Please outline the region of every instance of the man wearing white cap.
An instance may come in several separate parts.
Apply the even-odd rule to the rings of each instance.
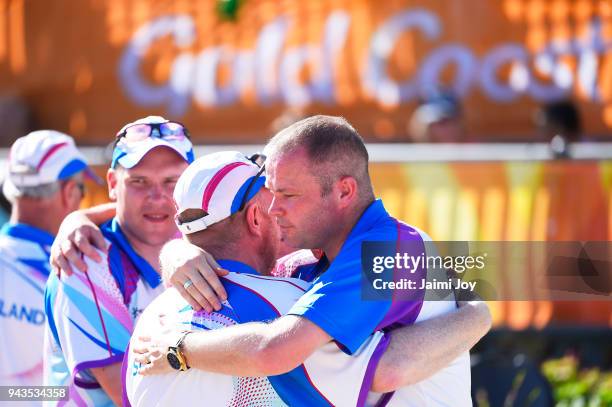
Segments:
[[[328,343],[290,372],[270,377],[235,377],[189,368],[182,352],[182,341],[193,331],[209,330],[257,321],[269,321],[287,313],[312,284],[299,279],[267,277],[274,269],[280,243],[279,230],[267,209],[272,201],[272,194],[264,185],[263,170],[240,153],[231,151],[210,154],[195,161],[178,180],[174,193],[177,210],[177,225],[188,241],[204,249],[217,258],[220,265],[232,272],[221,278],[229,297],[221,309],[215,312],[195,311],[174,288],[170,288],[147,307],[135,328],[133,338],[168,331],[173,348],[167,359],[176,370],[173,374],[141,376],[138,372],[145,368],[131,349],[125,359],[123,377],[126,393],[124,405],[146,406],[153,405],[184,405],[196,400],[210,406],[254,405],[363,406],[373,382],[379,361],[389,343],[389,337],[380,331],[373,333],[360,349],[351,356],[346,354],[333,342]],[[414,326],[412,335],[423,335],[417,351],[429,355],[427,360],[422,358],[410,368],[417,371],[426,369],[425,363],[444,365],[454,359],[482,334],[475,317],[466,327],[454,314]],[[454,343],[451,347],[441,343],[439,337]],[[404,353],[395,350],[395,358],[404,357]],[[462,309],[461,314],[470,315],[469,311]],[[228,365],[227,372],[231,372],[234,366]],[[241,330],[237,325],[230,329]],[[446,346],[444,353],[437,352]]]
[[[69,398],[72,405],[93,405],[100,406],[120,404],[121,394],[120,372],[121,362],[136,320],[146,305],[163,290],[159,274],[158,256],[162,245],[178,233],[173,218],[175,211],[172,199],[172,191],[180,175],[193,159],[193,148],[187,132],[183,125],[157,116],[150,116],[124,126],[117,134],[111,167],[106,174],[110,199],[116,202],[116,216],[101,227],[108,249],[107,253],[98,253],[106,260],[100,263],[90,262],[88,274],[52,275],[49,279],[45,296],[45,309],[48,319],[48,344],[45,360],[45,384],[69,386]]]
[[[17,140],[11,148],[3,191],[12,206],[10,220],[0,231],[0,347],[3,351],[0,361],[0,385],[20,386],[31,385],[42,385],[42,352],[45,321],[44,306],[44,286],[49,274],[49,251],[60,224],[66,215],[78,208],[83,196],[83,173],[88,170],[85,158],[78,150],[71,136],[52,130],[42,130],[33,132]]]
[[[368,170],[368,153],[362,138],[344,118],[327,116],[313,116],[297,122],[274,136],[266,146],[266,183],[274,197],[268,211],[280,227],[282,239],[295,248],[321,248],[325,254],[318,262],[313,284],[288,313],[268,323],[252,323],[243,325],[238,329],[223,329],[212,332],[198,332],[187,336],[181,346],[186,360],[192,367],[203,370],[241,375],[272,376],[286,373],[303,363],[319,348],[331,342],[349,354],[354,354],[375,331],[390,329],[392,338],[402,332],[398,327],[407,327],[436,316],[457,313],[457,302],[453,291],[437,292],[427,296],[426,283],[432,277],[448,278],[444,269],[420,260],[413,269],[389,266],[389,292],[370,293],[375,276],[363,248],[365,242],[385,242],[375,255],[381,258],[416,257],[440,257],[427,234],[390,216],[380,199],[376,199]],[[373,383],[374,391],[391,391],[401,388],[391,400],[392,404],[404,406],[471,406],[469,353],[465,351],[435,375],[414,385],[415,374],[399,366],[383,383]],[[158,334],[135,342],[134,351],[142,354],[141,360],[151,361],[141,370],[142,374],[159,374],[172,369],[168,357],[172,345]],[[179,271],[180,280],[169,277],[178,290],[199,290],[192,273]],[[373,396],[370,401],[388,402],[391,396]],[[411,282],[406,290],[400,289],[402,282]]]

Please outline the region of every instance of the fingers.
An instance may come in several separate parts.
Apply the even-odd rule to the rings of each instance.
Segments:
[[[55,271],[58,278],[62,272],[69,276],[73,274],[73,270],[69,262],[63,254],[62,251],[61,245],[56,241],[51,248],[50,261],[52,267]]]
[[[67,261],[72,263],[76,268],[82,272],[87,272],[87,267],[82,258],[80,250],[73,244],[71,240],[65,240],[60,243],[60,248],[61,254]]]
[[[68,276],[73,273],[72,267],[70,265],[61,253],[61,250],[58,242],[54,242],[51,248],[50,255],[50,261],[51,267],[53,271],[57,277],[61,277],[62,270]]]
[[[105,252],[107,251],[107,246],[106,241],[104,237],[99,228],[95,228],[91,230],[91,236],[90,234],[91,243],[98,249]]]
[[[203,267],[194,267],[190,261],[188,264],[178,268],[170,280],[172,284],[186,301],[190,304],[195,311],[205,309],[208,313],[222,308],[221,302],[227,298],[227,294],[216,273],[212,270],[208,264]],[[189,280],[193,283],[186,289],[184,287],[184,283]]]
[[[148,353],[144,352],[146,353],[142,353],[136,354],[134,359],[136,362],[144,365],[149,363]]]
[[[169,365],[167,359],[165,355],[160,353],[156,354],[151,354],[148,359],[148,363],[142,365],[139,370],[138,373],[142,375],[150,375],[163,373],[168,372],[173,370]]]
[[[215,272],[218,276],[223,276],[228,275],[229,271],[222,268],[217,262],[212,255],[211,256],[208,252],[202,251],[206,261],[208,264]]]
[[[148,353],[150,344],[151,344],[151,337],[149,336],[139,336],[137,341],[135,342],[133,347],[131,347],[132,352],[136,354],[143,354]]]
[[[54,269],[56,270],[56,274],[59,278],[60,277],[62,272],[66,275],[68,276],[72,275],[74,271],[73,270],[68,261],[62,256],[55,258],[55,262]]]
[[[208,312],[207,308],[203,307],[191,294],[184,289],[182,284],[178,283],[179,284],[172,284],[179,293],[183,299],[185,299],[193,309],[195,311],[201,311],[199,310],[204,309]],[[213,307],[209,305],[211,310],[212,308]]]
[[[141,365],[139,369],[139,374],[145,375],[163,373],[172,370],[167,361],[166,354],[166,348],[153,344],[150,336],[139,336],[132,349],[131,350],[134,355],[134,360]]]
[[[186,289],[198,302],[204,308],[209,312],[212,312],[206,307],[205,303],[212,307],[216,311],[220,310],[222,306],[219,298],[218,297],[218,293],[213,284],[216,282],[222,289],[222,286],[216,274],[210,270],[204,271],[205,276],[201,275],[202,271],[191,269],[187,274],[187,278],[192,281],[193,284]]]
[[[227,293],[218,276],[227,275],[227,271],[222,269],[213,257],[202,249],[180,240],[175,240],[165,245],[160,256],[165,280],[170,282],[187,302],[197,311],[204,309],[209,312],[222,309],[221,302],[227,300]],[[189,280],[193,283],[186,290],[184,287],[184,283]]]
[[[74,244],[76,247],[83,255],[88,257],[99,264],[102,260],[95,246],[91,244],[94,243],[92,239],[94,235],[89,236],[84,233],[77,231],[74,238]]]
[[[203,268],[200,269],[200,273],[214,291],[219,301],[223,301],[227,300],[227,294],[225,289],[220,281],[219,276],[227,275],[228,271],[221,268],[212,256],[208,253],[204,253],[206,263]],[[192,280],[195,284],[197,281]]]
[[[155,360],[163,356],[162,352],[156,349],[157,350],[153,350],[150,352],[146,352],[138,354],[135,357],[135,361],[141,364],[146,365],[151,363]]]
[[[211,288],[204,281],[204,286],[201,286],[199,290],[194,284],[185,289],[183,283],[178,283],[175,287],[181,295],[192,307],[196,311],[203,309],[207,312],[212,312],[215,308],[213,304],[207,299],[207,295],[210,298],[216,298]]]

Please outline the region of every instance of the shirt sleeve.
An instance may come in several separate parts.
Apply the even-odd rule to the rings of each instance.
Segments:
[[[398,323],[403,325],[413,323],[418,315],[422,306],[422,293],[418,293],[419,298],[414,300],[400,299],[396,300],[391,296],[376,298],[363,298],[363,285],[368,283],[362,276],[361,244],[363,240],[356,240],[346,246],[325,272],[315,281],[313,285],[298,301],[288,313],[306,318],[317,325],[332,337],[346,353],[353,354],[374,331],[386,328]],[[384,254],[395,256],[394,245],[387,245],[389,253]],[[407,276],[411,278],[420,278],[420,276]]]
[[[350,356],[339,350],[335,342],[330,342],[315,351],[302,365],[287,373],[269,378],[274,388],[287,404],[291,406],[300,406],[305,405],[304,400],[308,400],[307,406],[364,406],[371,388],[376,369],[382,355],[387,348],[389,339],[388,335],[379,331],[367,337],[362,346]]]
[[[88,273],[76,271],[70,276],[63,275],[59,281],[50,285],[55,291],[51,296],[53,300],[50,310],[55,331],[54,335],[59,343],[66,363],[73,375],[77,375],[80,371],[94,367],[99,367],[121,362],[134,326],[120,291],[110,270],[109,262],[94,263],[86,258]],[[107,256],[100,252],[102,259]]]

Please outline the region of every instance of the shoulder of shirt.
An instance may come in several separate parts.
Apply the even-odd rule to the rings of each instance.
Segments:
[[[355,251],[361,252],[362,243],[365,241],[378,241],[382,242],[391,241],[397,241],[398,229],[402,227],[407,228],[417,233],[424,242],[432,241],[431,237],[426,233],[418,228],[389,216],[380,224],[372,228],[354,236],[347,243],[346,241],[336,260],[340,260],[340,263],[354,260],[355,261],[360,260],[360,256],[355,257]]]
[[[19,257],[21,251],[30,255],[33,248],[43,253],[40,249],[40,245],[34,242],[6,235],[0,235],[0,252],[3,255],[7,255],[11,257]]]
[[[406,225],[408,226],[416,231],[421,237],[423,241],[433,241],[433,240],[427,233],[420,229],[412,225]]]
[[[406,228],[419,234],[423,241],[432,241],[432,238],[425,232],[419,228],[406,222],[395,218],[390,216],[379,226],[370,231],[364,233],[374,235],[389,233],[394,233],[400,228]]]
[[[10,267],[17,270],[24,270],[31,268],[20,261],[22,258],[26,258],[36,260],[48,261],[48,256],[37,243],[4,235],[0,235],[0,260],[3,267]]]

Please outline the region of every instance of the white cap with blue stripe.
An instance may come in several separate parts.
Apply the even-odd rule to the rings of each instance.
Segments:
[[[203,230],[241,210],[245,203],[257,194],[264,184],[263,167],[259,166],[241,153],[236,151],[225,151],[206,155],[196,160],[186,169],[177,182],[174,192],[174,198],[177,209],[177,215],[189,209],[202,209],[206,215],[194,221],[181,223],[177,219],[177,226],[185,235]]]
[[[7,175],[5,182],[5,188],[24,187],[32,187],[47,184],[66,179],[79,172],[83,171],[96,181],[100,179],[88,167],[85,157],[77,148],[72,137],[60,132],[52,130],[41,130],[32,132],[27,135],[16,140],[9,152]]]

